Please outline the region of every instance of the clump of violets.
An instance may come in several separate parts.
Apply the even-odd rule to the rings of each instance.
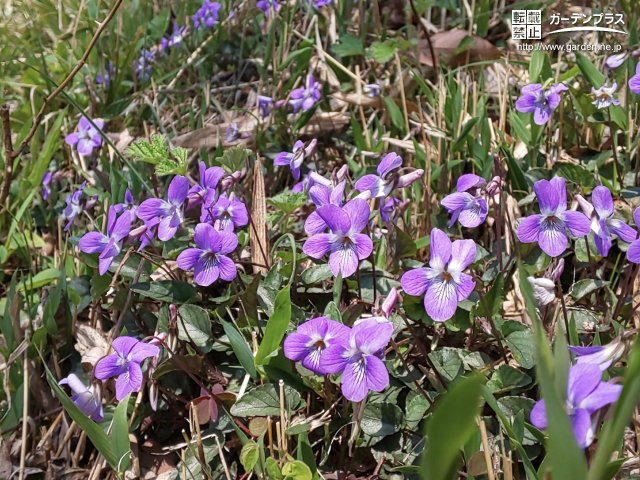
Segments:
[[[60,380],[59,384],[68,386],[72,393],[71,399],[80,410],[88,417],[97,422],[104,420],[104,415],[100,390],[94,385],[87,385],[76,375],[72,373],[65,378]]]
[[[613,105],[620,105],[620,101],[614,97],[614,94],[617,89],[617,83],[615,82],[610,86],[606,85],[606,84],[597,89],[592,87],[592,93],[595,98],[593,104],[599,109],[603,109]]]
[[[194,270],[194,279],[197,284],[203,286],[209,286],[220,278],[228,282],[233,280],[237,274],[235,263],[227,255],[231,253],[237,248],[238,242],[236,235],[230,231],[219,231],[209,224],[201,223],[196,226],[194,234],[195,248],[187,248],[177,258],[177,266],[185,271]]]
[[[338,343],[330,346],[324,351],[323,360],[323,365],[326,370],[333,373],[341,372],[341,389],[344,396],[350,401],[357,402],[364,400],[370,391],[381,392],[389,385],[389,375],[384,362],[384,349],[392,338],[394,327],[389,321],[379,321],[375,318],[368,318],[357,321],[352,328],[348,337],[348,344]]]
[[[300,140],[295,141],[292,152],[281,151],[274,159],[274,166],[282,166],[289,167],[293,176],[296,181],[300,180],[301,172],[301,168],[304,160],[312,155],[315,150],[317,143],[317,139],[313,139],[305,146],[304,142]]]
[[[321,98],[321,84],[315,81],[315,78],[313,74],[309,74],[306,79],[304,86],[295,89],[291,91],[289,101],[294,113],[301,111],[305,112],[311,109]]]
[[[187,198],[189,191],[189,182],[187,178],[177,174],[172,180],[169,185],[167,193],[167,200],[155,198],[148,199],[142,202],[138,208],[137,213],[138,217],[144,222],[148,228],[158,226],[158,238],[163,241],[167,241],[174,237],[178,229],[181,225],[184,219],[184,204]]]
[[[540,208],[540,214],[535,214],[523,218],[518,226],[517,235],[520,241],[524,243],[538,243],[541,249],[548,255],[552,257],[560,256],[566,249],[568,244],[568,232],[574,237],[582,237],[587,235],[591,228],[591,222],[583,213],[567,210],[566,186],[564,178],[555,176],[550,180],[540,180],[534,184],[534,189]]]
[[[487,183],[485,179],[475,174],[464,174],[457,179],[456,192],[446,196],[441,202],[451,215],[451,219],[449,223],[449,228],[458,220],[462,226],[469,228],[473,228],[482,224],[486,219],[488,212],[488,205],[487,201],[484,197],[484,188]]]
[[[453,243],[441,229],[433,228],[430,235],[430,252],[429,267],[417,268],[404,273],[401,279],[402,288],[408,294],[414,296],[424,296],[424,304],[426,312],[434,321],[443,322],[453,317],[457,308],[458,303],[468,298],[475,288],[475,282],[472,277],[464,272],[474,261],[476,253],[476,243],[472,240],[455,240]]]
[[[635,75],[634,75],[629,79],[628,84],[630,90],[635,94],[640,95],[640,62],[636,67]]]
[[[96,378],[103,381],[116,376],[116,399],[119,401],[123,400],[129,393],[139,391],[142,386],[143,380],[142,364],[147,358],[159,356],[160,350],[158,346],[127,336],[122,336],[113,340],[112,347],[115,353],[105,356],[96,363],[94,374]]]
[[[549,121],[552,111],[560,104],[561,100],[560,94],[568,89],[565,84],[555,84],[545,88],[540,84],[531,84],[527,85],[522,88],[521,95],[516,102],[516,110],[522,113],[533,113],[534,124],[543,125]]]
[[[569,371],[565,407],[569,416],[574,436],[580,448],[585,449],[594,441],[597,425],[597,413],[607,406],[615,403],[618,399],[622,390],[622,386],[602,381],[602,373],[598,365],[586,363],[580,363],[571,367]],[[546,429],[548,422],[544,400],[539,400],[534,406],[531,412],[531,422],[537,429]]]
[[[93,120],[93,125],[86,116],[82,116],[79,121],[76,131],[66,136],[65,141],[68,145],[75,148],[78,153],[84,157],[90,156],[93,152],[101,147],[102,143],[102,136],[100,132],[104,127],[104,121],[99,119]]]
[[[356,273],[360,261],[366,259],[371,253],[373,249],[373,244],[371,239],[368,235],[361,233],[367,225],[370,213],[369,206],[366,201],[359,199],[353,199],[342,207],[330,204],[318,208],[317,213],[327,225],[331,233],[317,233],[308,237],[303,246],[303,252],[312,258],[320,259],[330,252],[329,265],[334,276],[341,275],[344,279]]]
[[[592,203],[590,203],[580,195],[576,195],[576,199],[581,209],[591,219],[591,230],[594,235],[594,240],[598,251],[601,256],[607,256],[612,245],[612,239],[617,236],[625,242],[629,243],[634,241],[637,236],[636,231],[620,219],[614,218],[614,203],[610,190],[604,186],[596,186],[592,192]]]
[[[213,2],[209,0],[204,0],[201,6],[192,17],[194,28],[197,30],[203,27],[210,29],[218,22],[219,17],[219,13],[222,7],[219,2]]]
[[[66,206],[63,212],[63,218],[68,222],[64,228],[65,232],[69,230],[78,214],[82,212],[84,208],[83,195],[86,182],[83,182],[73,193],[69,194],[65,200]]]
[[[317,317],[300,324],[295,332],[289,334],[284,341],[284,355],[288,359],[299,362],[307,369],[319,375],[325,375],[338,372],[340,370],[331,370],[323,359],[324,353],[328,348],[337,344],[347,348],[351,329],[343,324],[325,317]]]
[[[133,219],[133,213],[127,209],[119,216],[117,216],[116,210],[113,206],[109,211],[107,225],[107,235],[100,232],[88,232],[79,240],[79,247],[82,252],[90,254],[99,253],[99,272],[101,276],[107,272],[113,261],[119,254],[122,248],[122,244],[129,234],[131,230],[131,226]]]

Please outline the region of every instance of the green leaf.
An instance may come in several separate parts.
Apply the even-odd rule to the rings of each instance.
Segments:
[[[398,48],[398,44],[396,40],[392,39],[388,39],[384,41],[374,41],[371,45],[368,50],[368,56],[377,62],[383,64],[387,62],[393,58]]]
[[[143,139],[138,139],[128,148],[126,153],[135,160],[153,164],[158,164],[161,160],[169,158],[170,154],[168,142],[164,136],[160,134],[153,134],[150,141]]]
[[[504,273],[500,273],[494,281],[493,285],[487,294],[482,297],[479,303],[478,311],[478,315],[491,318],[499,314],[506,294],[504,287]]]
[[[258,444],[252,440],[249,440],[242,448],[240,454],[240,461],[246,472],[252,471],[256,464],[259,458],[260,452]]]
[[[255,357],[255,366],[261,366],[269,363],[271,357],[276,355],[291,319],[291,310],[290,289],[287,287],[280,291],[276,297],[274,307],[274,311],[268,320],[264,335]]]
[[[342,58],[353,56],[364,55],[364,50],[361,39],[352,34],[346,33],[348,34],[340,36],[340,43],[332,45],[331,49],[336,55]]]
[[[265,462],[265,469],[268,475],[269,480],[281,480],[284,478],[280,468],[277,461],[272,457],[268,457]]]
[[[329,263],[324,263],[326,264],[312,266],[303,271],[301,277],[302,280],[305,285],[312,285],[323,281],[333,277],[333,273],[332,272]]]
[[[211,323],[208,312],[204,309],[195,305],[185,304],[178,309],[179,316],[178,323],[178,339],[185,341],[190,341],[200,348],[210,346],[211,332]]]
[[[384,102],[392,122],[395,128],[402,131],[404,128],[404,118],[402,112],[398,106],[392,98],[388,96],[384,96]]]
[[[47,380],[54,393],[61,403],[65,410],[81,429],[86,433],[88,438],[101,455],[105,458],[111,467],[117,470],[119,460],[116,456],[114,446],[112,442],[108,437],[103,429],[96,423],[90,419],[80,410],[59,385],[46,363],[43,360],[42,364],[46,371]]]
[[[573,284],[569,292],[569,293],[575,300],[579,300],[592,292],[609,284],[609,282],[597,279],[583,279]]]
[[[587,79],[591,85],[595,88],[600,88],[603,84],[605,80],[604,74],[582,53],[576,51],[575,54],[576,62],[582,73]]]
[[[457,471],[457,465],[461,456],[460,451],[472,436],[476,427],[476,418],[479,413],[482,382],[482,376],[475,374],[456,383],[439,401],[426,427],[426,435],[427,443],[421,469],[421,478],[431,480],[436,479],[441,480],[458,478]]]
[[[175,281],[160,281],[151,283],[149,282],[137,283],[132,285],[131,289],[142,296],[169,303],[184,303],[196,297],[197,292],[193,286],[185,282]]]
[[[307,204],[308,196],[306,193],[296,193],[289,191],[284,191],[280,193],[268,199],[267,198],[267,203],[277,208],[287,214],[291,214],[297,209]]]
[[[241,146],[235,146],[237,147],[228,148],[223,154],[219,161],[221,165],[228,173],[232,173],[241,170],[246,167],[247,160],[251,154],[251,151]]]
[[[462,150],[463,146],[464,147],[473,127],[478,123],[480,117],[472,117],[463,125],[460,133],[457,138],[454,142],[452,146],[452,152],[454,153]]]
[[[507,392],[511,390],[524,387],[531,384],[532,380],[530,377],[516,368],[508,365],[501,365],[492,375],[487,385],[494,393],[500,393]]]
[[[531,56],[531,60],[529,66],[529,81],[532,83],[539,83],[538,80],[543,68],[544,63],[546,54],[541,50],[535,50]]]
[[[553,172],[557,175],[565,177],[566,179],[583,187],[589,189],[595,187],[595,182],[593,172],[591,172],[581,165],[567,162],[557,162],[553,167]]]
[[[23,291],[25,288],[29,291],[31,291],[39,289],[46,285],[47,285],[60,278],[60,270],[52,268],[48,268],[39,272],[35,275],[33,277],[29,278],[22,282],[17,286],[17,291]]]
[[[521,140],[526,144],[530,146],[531,140],[531,133],[522,120],[522,118],[516,111],[512,110],[509,114],[510,124],[517,136]]]
[[[361,428],[364,434],[374,437],[384,437],[393,434],[401,429],[403,421],[403,415],[401,410],[397,405],[389,403],[376,403],[366,405],[363,412],[363,416],[361,422]]]
[[[278,386],[272,383],[263,385],[259,386],[247,392],[231,407],[230,412],[232,415],[242,417],[267,416],[280,416],[280,404]],[[289,412],[295,411],[302,406],[302,402],[299,392],[294,388],[284,385],[285,409]]]
[[[129,468],[131,451],[129,437],[129,430],[127,413],[127,409],[129,401],[129,394],[124,399],[117,404],[112,421],[112,427],[111,438],[113,445],[115,455],[118,460],[118,464],[117,471],[123,472]]]
[[[292,461],[285,464],[282,469],[282,473],[284,476],[285,480],[312,480],[312,472],[306,464],[301,461]]]
[[[244,338],[234,325],[225,321],[220,319],[222,325],[225,333],[238,360],[245,370],[250,374],[253,379],[258,379],[258,374],[254,362],[253,354]]]
[[[526,369],[532,368],[536,365],[535,350],[535,342],[533,332],[525,326],[523,324],[524,328],[513,332],[509,334],[505,337],[507,345],[509,348],[514,358],[520,366]]]

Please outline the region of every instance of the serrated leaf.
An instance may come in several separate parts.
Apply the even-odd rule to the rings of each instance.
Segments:
[[[392,39],[388,39],[384,41],[376,41],[372,43],[368,50],[368,56],[377,62],[382,64],[387,62],[393,58],[398,48],[398,44],[396,40]]]
[[[226,149],[219,161],[220,165],[229,173],[233,173],[240,170],[245,167],[251,151],[241,146],[238,146]]]
[[[284,191],[280,193],[268,199],[267,198],[267,203],[277,208],[287,214],[291,214],[297,209],[307,204],[308,197],[306,193],[297,193],[288,191]]]

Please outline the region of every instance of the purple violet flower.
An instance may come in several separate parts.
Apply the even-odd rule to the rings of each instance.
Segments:
[[[638,63],[636,67],[636,71],[634,75],[629,79],[628,84],[630,90],[635,94],[636,94],[640,95],[640,63]]]
[[[199,163],[199,183],[191,187],[188,194],[189,204],[189,208],[190,208],[199,204],[209,204],[214,203],[217,199],[217,189],[220,182],[225,175],[224,169],[217,166],[207,168],[205,163],[201,161]]]
[[[615,69],[622,65],[629,55],[629,52],[625,51],[625,52],[609,56],[605,61],[605,66],[610,69]]]
[[[104,275],[108,270],[114,259],[121,252],[123,240],[130,234],[133,215],[129,210],[125,211],[118,217],[114,206],[109,211],[107,225],[107,235],[95,231],[86,233],[79,241],[79,247],[82,252],[89,254],[100,253],[99,258],[99,271],[100,275]]]
[[[212,223],[219,222],[220,226],[220,230],[228,230],[233,231],[237,228],[243,227],[249,223],[249,218],[246,206],[242,201],[237,199],[233,193],[228,196],[227,194],[222,194],[213,205],[204,205],[202,209],[201,222]]]
[[[591,226],[589,219],[581,212],[567,210],[566,186],[564,178],[556,176],[549,181],[541,180],[534,184],[534,189],[540,208],[541,213],[528,216],[520,220],[517,231],[517,236],[522,243],[538,243],[543,251],[551,257],[558,257],[566,250],[568,243],[567,230],[573,237],[582,237],[589,233]]]
[[[96,76],[95,83],[98,85],[104,85],[105,88],[108,88],[110,84],[114,71],[113,65],[111,61],[109,61],[106,69],[103,74],[99,72]]]
[[[101,422],[104,418],[102,402],[100,391],[101,390],[94,385],[87,386],[78,376],[73,373],[59,381],[59,385],[66,385],[71,389],[72,393],[71,399],[82,412],[88,417],[97,422]]]
[[[130,211],[132,214],[132,221],[136,216],[136,212],[138,207],[129,188],[127,188],[125,192],[124,198],[124,202],[116,204],[113,207],[116,213],[120,214],[124,211]]]
[[[197,10],[196,14],[192,16],[192,19],[195,29],[198,30],[203,26],[209,29],[213,27],[218,22],[219,12],[223,6],[218,2],[213,2],[209,0],[204,0],[201,7]]]
[[[173,23],[173,29],[171,34],[167,37],[163,37],[160,42],[159,49],[161,53],[165,52],[169,48],[179,45],[183,41],[186,36],[186,26],[179,27],[174,21]]]
[[[613,96],[617,88],[617,83],[615,82],[610,86],[606,85],[606,84],[597,89],[592,87],[592,93],[595,97],[595,99],[592,103],[599,109],[607,108],[613,105],[620,105],[620,101]]]
[[[453,243],[441,229],[433,228],[430,235],[430,252],[429,267],[417,268],[404,273],[401,279],[402,288],[408,294],[414,296],[424,296],[424,304],[426,312],[434,321],[443,322],[453,317],[456,311],[458,303],[468,298],[476,286],[472,277],[463,271],[474,262],[476,251],[476,243],[472,240],[455,240]]]
[[[329,181],[329,185],[316,183],[310,187],[309,192],[310,198],[317,208],[326,205],[334,205],[342,208],[344,200],[344,191],[347,183],[344,180],[334,187]],[[312,235],[324,232],[329,227],[316,210],[309,215],[306,220],[304,226],[305,231],[308,235]]]
[[[322,366],[324,370],[333,373],[342,372],[342,393],[349,401],[358,402],[364,400],[370,391],[381,392],[389,385],[389,377],[387,369],[383,361],[384,357],[384,350],[391,338],[394,328],[390,321],[379,322],[375,317],[356,322],[351,330],[348,340],[348,345],[337,343],[329,346],[323,351]]]
[[[347,348],[351,329],[339,322],[322,317],[317,317],[299,325],[296,331],[288,335],[284,342],[284,356],[293,361],[301,362],[302,366],[319,375],[325,375],[339,372],[340,370],[332,370],[323,363],[323,355],[327,348],[337,344]]]
[[[65,200],[66,206],[63,212],[63,218],[68,221],[64,229],[65,232],[69,230],[78,214],[82,212],[84,207],[82,200],[83,193],[87,182],[85,180],[73,193],[69,194]]]
[[[304,160],[312,155],[315,149],[317,143],[317,139],[312,139],[307,146],[301,140],[297,140],[294,144],[292,152],[288,152],[284,151],[279,153],[274,159],[274,166],[288,166],[291,170],[293,177],[297,182],[300,178],[300,171]]]
[[[377,83],[370,83],[372,84],[367,84],[363,86],[363,91],[368,97],[373,98],[379,97],[381,92],[381,86]]]
[[[331,204],[322,206],[317,209],[318,214],[330,229],[332,233],[318,233],[310,236],[303,245],[303,252],[314,259],[321,259],[330,251],[329,264],[334,276],[340,274],[344,279],[350,276],[357,270],[360,260],[366,259],[371,253],[373,249],[372,239],[367,235],[360,233],[367,225],[370,213],[369,206],[366,201],[359,199],[353,199],[342,208]]]
[[[627,251],[627,259],[631,262],[636,264],[640,264],[640,238],[638,239],[634,239],[630,245]],[[634,212],[633,216],[637,228],[640,229],[640,206]]]
[[[381,201],[379,211],[380,209],[380,216],[384,224],[388,224],[392,223],[399,206],[402,204],[402,201],[397,198],[393,197],[388,197]]]
[[[102,137],[100,132],[104,127],[104,121],[99,119],[93,120],[95,128],[85,116],[82,116],[79,121],[76,132],[74,132],[66,136],[65,141],[69,146],[75,147],[78,153],[84,157],[86,157],[92,154],[94,149],[99,149],[102,144]]]
[[[598,366],[601,371],[606,371],[609,367],[620,359],[625,354],[626,348],[626,344],[621,337],[618,337],[605,346],[569,346],[569,350],[576,356],[575,364],[590,364]]]
[[[458,220],[462,226],[469,228],[474,228],[484,223],[488,213],[488,205],[486,199],[481,197],[482,188],[486,186],[486,180],[478,175],[470,174],[464,174],[458,178],[456,192],[446,196],[441,202],[451,215],[451,219],[448,226],[450,227]]]
[[[194,240],[198,248],[186,248],[177,258],[177,266],[183,270],[194,270],[194,279],[197,284],[205,287],[210,285],[220,278],[226,281],[232,281],[237,275],[236,265],[227,255],[237,249],[238,239],[232,231],[216,231],[212,225],[201,223],[195,227]]]
[[[552,111],[560,104],[561,98],[560,93],[569,89],[563,83],[552,85],[545,90],[541,84],[530,84],[523,87],[521,95],[517,100],[515,105],[518,112],[525,113],[534,112],[534,122],[538,125],[542,125],[548,122]]]
[[[116,399],[119,401],[123,400],[129,393],[139,391],[143,382],[143,375],[141,365],[144,360],[150,357],[159,356],[160,350],[156,345],[149,344],[132,337],[126,336],[121,336],[112,341],[112,347],[115,353],[105,356],[96,363],[94,374],[96,378],[104,381],[112,377],[116,377]]]
[[[145,222],[148,227],[158,226],[158,238],[162,241],[167,241],[173,238],[184,219],[184,203],[187,197],[189,189],[189,181],[185,176],[176,175],[169,185],[167,195],[167,200],[155,198],[148,199],[142,202],[138,208],[137,213],[138,217]]]
[[[598,365],[582,363],[570,367],[568,376],[567,393],[565,408],[569,416],[575,438],[579,446],[584,449],[590,445],[595,437],[596,426],[594,417],[595,413],[608,405],[615,403],[618,399],[622,390],[622,386],[602,381],[602,373]],[[531,412],[531,422],[537,429],[547,429],[547,418],[544,400],[539,400],[534,406]]]
[[[264,12],[268,16],[270,15],[272,8],[276,13],[280,7],[278,0],[257,0],[256,7]]]
[[[259,95],[258,94],[257,98],[260,114],[263,119],[267,117],[270,114],[274,107],[274,102],[273,98],[267,96]]]
[[[138,57],[134,63],[134,70],[135,74],[139,81],[144,82],[151,78],[152,70],[152,66],[155,61],[155,52],[147,49],[142,49]]]
[[[313,7],[318,9],[324,6],[329,5],[333,3],[333,0],[308,0],[312,3]]]
[[[41,196],[43,200],[47,200],[50,196],[51,192],[51,188],[50,187],[53,177],[53,172],[49,171],[47,171],[44,175],[42,179],[41,186],[42,184],[41,192]]]
[[[291,91],[289,102],[293,110],[295,114],[301,110],[305,112],[311,109],[321,98],[321,84],[316,82],[313,74],[309,74],[306,79],[305,86],[297,88]]]
[[[636,231],[631,227],[621,220],[614,218],[614,204],[610,190],[606,187],[602,186],[598,186],[592,190],[592,205],[580,195],[576,195],[576,199],[580,207],[586,216],[590,218],[591,222],[591,230],[594,234],[595,243],[599,253],[603,257],[607,256],[612,245],[612,237],[617,236],[625,242],[630,243],[634,241],[637,236]]]
[[[417,169],[407,174],[400,176],[396,173],[401,166],[403,161],[401,157],[395,153],[392,152],[385,155],[380,162],[377,168],[377,175],[373,174],[368,174],[363,176],[356,182],[355,188],[362,193],[358,197],[363,199],[376,198],[384,198],[388,196],[394,188],[403,188],[409,186],[420,178],[424,172],[422,169]]]

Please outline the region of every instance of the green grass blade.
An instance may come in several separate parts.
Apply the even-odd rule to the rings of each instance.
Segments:
[[[280,347],[283,338],[291,319],[291,307],[290,290],[287,286],[278,293],[275,300],[274,311],[267,323],[265,333],[255,357],[255,366],[261,366],[269,363],[271,357],[274,356]]]

